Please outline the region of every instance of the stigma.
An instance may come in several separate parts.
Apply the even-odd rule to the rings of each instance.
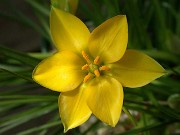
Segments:
[[[85,51],[82,51],[82,55],[85,60],[85,61],[88,63],[81,67],[83,68],[80,69],[84,70],[87,70],[88,72],[88,74],[84,77],[84,81],[83,82],[85,83],[91,79],[92,78],[101,76],[101,71],[108,71],[111,69],[107,66],[101,65],[100,62],[100,56],[96,56],[96,57],[93,61],[93,62],[91,61],[88,55]]]

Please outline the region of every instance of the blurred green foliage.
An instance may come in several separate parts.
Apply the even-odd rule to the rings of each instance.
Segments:
[[[124,109],[123,109],[129,116],[130,120],[137,124],[135,127],[132,122],[129,125],[127,118],[124,122],[120,122],[120,126],[128,130],[116,132],[112,132],[112,134],[123,135],[131,135],[141,133],[145,135],[160,135],[178,134],[179,130],[180,115],[179,106],[180,102],[179,98],[180,90],[180,9],[180,0],[93,0],[80,0],[77,12],[77,16],[84,21],[91,30],[107,19],[118,14],[127,14],[129,30],[129,39],[128,48],[131,48],[143,51],[158,61],[167,70],[168,74],[161,78],[144,87],[135,89],[125,88]],[[13,4],[11,0],[1,0],[0,4],[9,7],[7,11],[0,9],[0,15],[1,19],[7,20],[27,27],[39,33],[44,42],[41,45],[41,52],[36,53],[32,52],[26,53],[18,51],[5,47],[5,45],[0,45],[0,129],[0,133],[5,135],[10,134],[24,135],[33,134],[43,135],[47,134],[56,135],[63,134],[63,128],[59,117],[57,100],[59,93],[50,91],[34,83],[31,78],[31,74],[35,66],[44,58],[50,55],[53,47],[49,47],[48,45],[52,45],[49,29],[49,21],[50,1],[38,0],[25,0],[24,2],[31,7],[32,10],[38,21],[34,21],[25,14]],[[93,123],[84,131],[81,131],[77,128],[70,131],[66,134],[73,134],[84,135],[90,132],[96,132],[102,128],[109,128],[97,120]],[[131,112],[135,112],[139,115],[131,115]]]

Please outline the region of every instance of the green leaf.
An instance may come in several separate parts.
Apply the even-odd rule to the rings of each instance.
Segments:
[[[28,104],[37,102],[40,103],[41,102],[42,103],[46,101],[46,102],[49,101],[47,102],[52,102],[56,101],[53,99],[49,100],[51,99],[41,99],[33,98],[35,99],[31,98],[33,99],[20,99],[10,100],[6,101],[8,100],[2,101],[0,102],[0,106],[3,106],[10,105],[14,103],[15,104],[20,104],[18,103],[24,104]]]
[[[1,126],[0,130],[0,133],[3,133],[19,125],[36,118],[44,115],[56,109],[57,108],[57,104],[47,104],[49,105],[39,106],[35,107],[37,108],[30,109],[21,113],[18,113],[10,116],[3,119],[1,117],[0,128]]]
[[[6,56],[6,57],[14,59],[23,63],[30,66],[35,67],[40,61],[41,60],[32,57],[25,53],[18,51],[10,49],[6,47],[0,45],[0,53]]]
[[[167,107],[165,107],[159,104],[159,103],[151,91],[146,91],[146,93],[152,103],[156,106],[156,110],[159,110],[162,114],[163,116],[163,114],[166,115],[165,119],[167,116],[172,118],[175,119],[179,119],[180,121],[180,114],[179,114],[174,111],[172,111],[174,110]]]
[[[32,128],[29,129],[19,133],[16,135],[24,135],[31,134],[35,132],[40,131],[44,129],[47,129],[61,124],[61,122],[59,121],[52,121],[54,122],[49,122],[46,124],[44,124],[40,126]]]
[[[49,17],[49,13],[50,11],[40,3],[38,2],[36,1],[38,0],[24,0],[36,10],[46,16]]]
[[[10,74],[19,78],[21,78],[30,82],[34,82],[32,79],[32,78],[27,77],[23,75],[13,72],[10,71],[2,68],[0,68],[1,73],[2,72],[6,72]]]
[[[145,50],[143,51],[142,49],[143,52],[152,57],[156,59],[162,60],[168,62],[172,62],[176,64],[179,64],[180,62],[180,61],[179,57],[171,53],[163,51],[151,50]]]
[[[157,122],[155,123],[141,128],[133,129],[123,133],[117,134],[115,135],[133,135],[141,133],[146,131],[155,129],[160,127],[164,127],[164,126],[172,123],[176,121],[173,120],[169,120],[171,121],[159,122],[160,123]]]

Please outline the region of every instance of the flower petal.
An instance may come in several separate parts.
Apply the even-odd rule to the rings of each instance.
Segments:
[[[82,50],[85,50],[90,34],[89,30],[88,29],[83,22],[73,15],[69,13],[52,7],[51,11],[50,20],[50,27],[52,38],[55,44],[57,49],[63,51],[61,50],[77,51],[81,53]]]
[[[59,108],[60,116],[64,126],[64,130],[65,132],[70,129],[74,128],[80,125],[86,121],[90,116],[91,115],[91,111],[87,105],[87,104],[86,100],[88,95],[84,85],[83,85],[72,91],[68,92],[61,93],[59,97]]]
[[[118,15],[106,21],[95,29],[92,33],[90,37],[89,44],[89,50],[91,54],[95,59],[96,56],[100,56],[102,61],[105,63],[111,63],[119,60],[123,55],[126,49],[128,40],[128,29],[126,16],[122,15]]]
[[[110,77],[106,77],[104,76],[102,77],[97,77],[91,81],[88,85],[86,90],[91,92],[90,93],[88,99],[88,105],[94,115],[100,119],[102,121],[114,127],[117,123],[120,117],[123,101],[123,90],[122,85],[115,79]]]
[[[64,51],[57,53],[46,59],[41,62],[35,69],[33,73],[33,78],[35,81],[43,86],[48,88],[52,90],[59,91],[64,92],[62,91],[67,91],[75,89],[83,80],[85,73],[81,70],[81,66],[85,65],[84,64],[83,60],[76,54],[72,52],[67,51]]]
[[[117,79],[123,86],[132,88],[139,87],[143,86],[149,83],[155,79],[165,74],[165,72],[164,68],[153,59],[145,54],[142,53],[134,50],[127,50],[121,60],[117,62],[110,65],[109,65],[111,69],[111,76]]]

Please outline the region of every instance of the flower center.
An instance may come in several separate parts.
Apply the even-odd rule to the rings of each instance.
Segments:
[[[87,70],[88,72],[88,74],[84,77],[84,81],[83,81],[84,83],[91,79],[91,78],[95,77],[99,77],[101,75],[101,71],[108,71],[111,69],[107,66],[101,66],[100,63],[100,56],[97,56],[92,63],[90,59],[89,58],[89,57],[85,51],[82,51],[82,55],[85,60],[86,60],[87,64],[86,63],[83,67],[82,65],[82,70]]]

